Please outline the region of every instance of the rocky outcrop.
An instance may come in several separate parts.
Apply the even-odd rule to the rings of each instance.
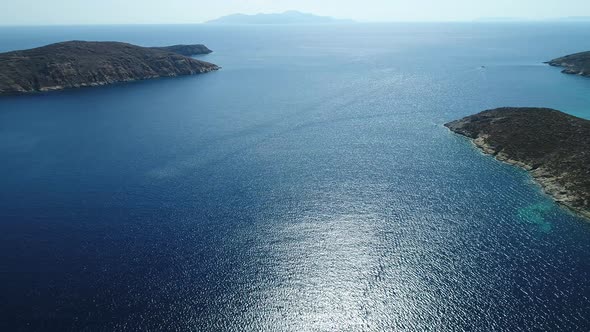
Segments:
[[[563,67],[562,73],[578,75],[590,77],[590,52],[583,52],[562,57],[546,62],[548,64],[552,66],[559,67]]]
[[[219,66],[206,62],[197,60],[171,51],[176,49],[183,53],[191,53],[198,49],[202,50],[201,46],[174,46],[167,48],[149,48],[118,42],[97,42],[72,41],[53,44],[33,49],[9,52],[0,54],[0,95],[58,90],[72,88],[96,86],[156,78],[198,74],[218,70]]]
[[[485,153],[493,155],[499,160],[528,170],[544,190],[558,202],[585,216],[590,218],[590,121],[571,116],[556,110],[543,108],[501,108],[487,111],[445,124],[452,131],[472,139],[474,144]]]

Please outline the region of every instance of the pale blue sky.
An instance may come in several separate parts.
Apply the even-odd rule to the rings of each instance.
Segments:
[[[1,0],[2,4],[0,12],[0,25],[91,24],[135,24],[180,23],[198,23],[224,15],[235,13],[281,12],[287,10],[295,10],[342,18],[350,18],[361,21],[438,21],[471,20],[481,17],[515,17],[533,19],[542,19],[572,16],[590,16],[590,0],[399,0],[237,0],[66,0],[41,0],[19,1]]]

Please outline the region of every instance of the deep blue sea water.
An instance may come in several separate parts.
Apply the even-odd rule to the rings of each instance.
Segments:
[[[201,58],[224,67],[221,71],[204,75],[0,99],[0,330],[9,331],[447,331],[590,331],[590,223],[555,205],[525,172],[482,155],[466,140],[450,133],[441,124],[466,115],[499,106],[548,106],[590,119],[590,79],[565,75],[541,62],[566,54],[590,49],[590,24],[359,24],[337,26],[279,27],[140,26],[0,28],[0,51],[27,48],[64,40],[118,40],[149,46],[203,42],[216,52]]]

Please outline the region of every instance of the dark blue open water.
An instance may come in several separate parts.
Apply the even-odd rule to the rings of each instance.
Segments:
[[[204,42],[216,52],[203,58],[224,67],[221,71],[205,75],[37,95],[0,98],[0,330],[237,331],[588,331],[590,327],[590,224],[555,205],[524,172],[480,154],[467,141],[448,132],[441,124],[456,118],[497,106],[548,106],[590,119],[590,80],[566,75],[540,62],[565,54],[590,49],[590,24],[467,24],[361,25],[302,27],[227,27],[183,26],[0,28],[0,51],[21,49],[69,39],[117,40],[146,45]]]

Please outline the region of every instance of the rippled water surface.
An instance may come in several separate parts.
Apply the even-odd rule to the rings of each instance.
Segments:
[[[467,141],[448,132],[441,124],[465,115],[500,106],[548,106],[590,119],[590,79],[564,75],[541,62],[566,54],[589,49],[590,26],[581,24],[409,24],[293,27],[121,26],[107,27],[0,28],[0,51],[32,47],[66,39],[121,40],[148,46],[203,42],[216,52],[201,58],[224,67],[221,71],[204,75],[37,95],[0,98],[0,326],[2,331],[134,330],[311,331],[489,331],[590,330],[590,224],[555,205],[524,172],[480,154]]]

